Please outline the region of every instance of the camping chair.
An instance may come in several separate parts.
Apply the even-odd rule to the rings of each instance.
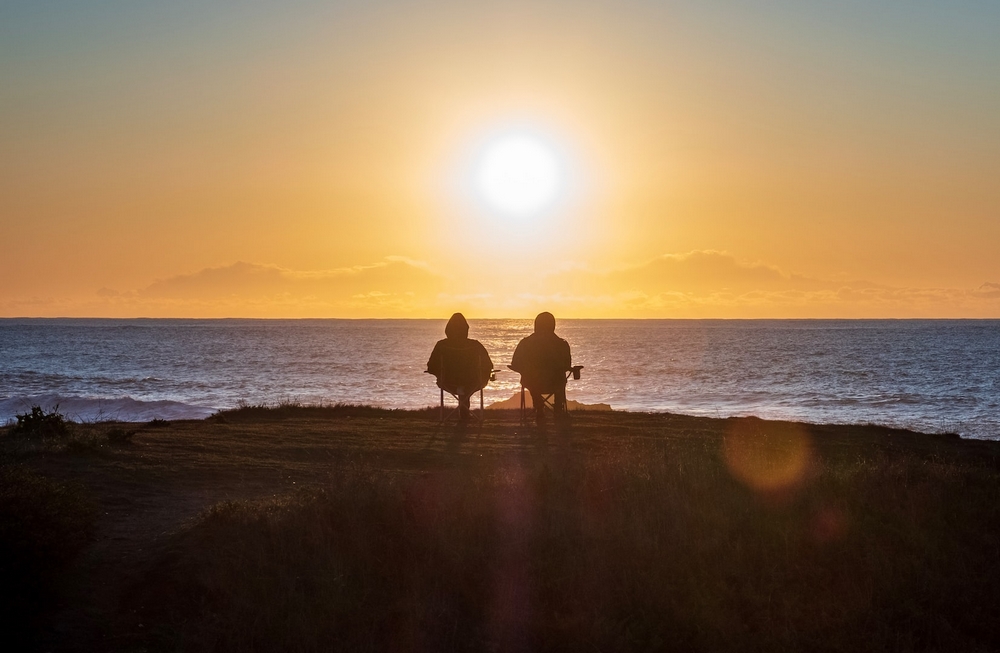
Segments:
[[[452,351],[443,351],[441,364],[442,370],[441,374],[438,378],[442,385],[456,387],[450,381],[457,376],[461,377],[462,373],[468,378],[468,357]],[[439,397],[440,403],[439,422],[443,424],[459,412],[461,407],[460,398],[460,393],[439,386]],[[470,417],[481,423],[484,417],[484,387],[470,393],[470,400],[478,391],[480,408],[477,413],[470,410]],[[449,408],[446,404],[445,397],[446,393],[455,399],[456,405]],[[474,364],[476,368],[474,378],[481,378],[479,368],[481,361],[477,359]],[[496,370],[490,369],[488,381],[496,381]]]
[[[550,392],[541,392],[540,395],[542,399],[542,410],[550,410],[554,417],[561,414],[565,415],[568,411],[565,401],[565,393],[562,397],[563,401],[557,403],[557,394],[553,388]],[[526,399],[525,397],[526,389],[522,381],[520,387],[520,423],[522,426],[528,423]],[[566,380],[569,381],[571,377],[575,380],[579,380],[581,376],[582,365],[576,365],[566,371]],[[508,368],[513,369],[508,364]]]

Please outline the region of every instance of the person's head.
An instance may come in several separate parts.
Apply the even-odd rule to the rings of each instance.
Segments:
[[[534,323],[534,329],[535,333],[554,333],[555,329],[555,318],[550,312],[542,312],[536,316]]]
[[[468,337],[469,325],[464,316],[460,313],[455,313],[450,318],[445,328],[445,333],[448,338],[459,339],[465,339]]]

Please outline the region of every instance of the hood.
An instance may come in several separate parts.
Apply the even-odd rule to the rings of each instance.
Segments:
[[[461,313],[455,313],[450,318],[445,328],[445,333],[448,338],[455,339],[464,339],[468,338],[469,326],[465,318]]]
[[[555,318],[550,312],[542,312],[536,316],[534,323],[534,333],[554,333],[555,329]]]

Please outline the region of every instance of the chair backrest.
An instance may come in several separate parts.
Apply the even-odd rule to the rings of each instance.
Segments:
[[[441,348],[441,372],[438,378],[439,386],[444,387],[465,387],[469,392],[480,389],[485,386],[489,378],[490,370],[485,369],[484,361],[480,357],[478,349],[471,347],[445,347]]]
[[[538,392],[552,392],[565,386],[567,373],[571,367],[571,359],[570,348],[567,342],[553,333],[540,333],[536,332],[522,340],[517,346],[512,357],[511,368],[520,373],[522,384]]]

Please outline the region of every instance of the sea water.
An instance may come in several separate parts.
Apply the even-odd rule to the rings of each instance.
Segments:
[[[606,403],[615,409],[720,416],[745,415],[828,423],[873,423],[981,438],[1000,439],[1000,320],[559,320],[557,332],[571,343],[574,363],[585,365],[581,380],[569,382],[568,397],[584,404]],[[0,424],[38,405],[82,421],[199,418],[235,405],[287,402],[310,404],[361,403],[394,408],[421,408],[439,401],[433,377],[423,372],[434,341],[444,337],[444,320],[342,320],[0,319]],[[532,331],[530,320],[471,320],[470,336],[484,343],[500,373],[484,392],[487,404],[510,398],[518,389],[518,375],[505,368],[518,341]]]

